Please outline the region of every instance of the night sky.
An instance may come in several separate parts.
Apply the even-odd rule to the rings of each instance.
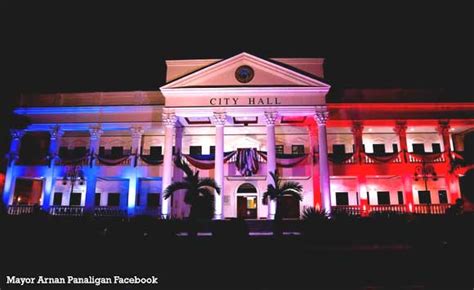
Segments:
[[[152,1],[158,5],[117,3],[113,1],[70,2],[66,1],[5,1],[0,4],[2,67],[1,99],[7,106],[1,106],[3,116],[11,107],[19,93],[98,91],[155,90],[165,82],[165,59],[210,58],[225,58],[244,51],[263,57],[326,57],[326,80],[335,88],[393,87],[445,89],[449,92],[446,101],[466,101],[473,95],[474,37],[473,5],[471,1],[436,3],[440,1],[397,1],[387,4],[383,1],[346,1],[323,3],[290,1],[286,4],[279,4],[275,1],[264,2],[257,5],[251,1],[224,1],[205,5],[194,0],[192,4],[175,1],[173,5]]]
[[[463,92],[472,92],[473,76],[474,33],[473,8],[472,1],[458,1],[466,4],[432,1],[417,3],[395,1],[391,4],[380,4],[386,1],[371,1],[349,4],[334,4],[292,1],[285,5],[270,1],[256,6],[250,1],[225,1],[231,4],[218,4],[210,5],[178,3],[171,5],[134,5],[118,4],[114,1],[85,5],[82,0],[71,4],[67,1],[32,1],[27,5],[21,1],[11,1],[2,4],[2,27],[7,33],[2,33],[2,45],[5,50],[2,66],[6,63],[7,75],[2,84],[8,93],[29,92],[155,90],[164,83],[165,59],[196,58],[225,58],[244,51],[263,57],[326,57],[326,79],[335,87],[405,87],[458,89]]]

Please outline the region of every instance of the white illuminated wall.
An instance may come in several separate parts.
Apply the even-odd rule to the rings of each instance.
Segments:
[[[331,204],[336,207],[336,192],[348,192],[349,201],[349,205],[357,205],[358,203],[357,197],[358,185],[357,180],[354,176],[354,178],[349,178],[343,177],[345,178],[337,177],[331,177],[330,181],[331,183]]]
[[[52,191],[50,201],[50,205],[52,206],[54,202],[54,196],[55,192],[62,192],[62,200],[61,205],[64,206],[69,206],[70,202],[70,197],[72,184],[69,180],[66,184],[63,184],[63,180],[61,179],[57,179],[55,183],[54,187]],[[75,193],[81,193],[81,206],[85,206],[86,190],[86,183],[85,181],[83,185],[80,185],[78,181],[74,184],[73,191]]]
[[[120,193],[120,207],[127,207],[128,201],[128,180],[106,180],[98,179],[97,181],[95,193],[101,193],[100,206],[107,206],[108,196],[109,193]]]
[[[393,152],[393,144],[397,144],[397,147],[399,151],[400,149],[399,136],[394,133],[364,133],[363,136],[363,143],[365,146],[365,152],[369,153],[373,153],[373,144],[384,144],[385,146],[385,152],[390,153],[388,152]]]
[[[438,191],[441,190],[447,190],[445,178],[441,177],[434,181],[430,178],[427,182],[427,188],[430,192],[431,202],[433,204],[439,204],[439,195]],[[425,189],[425,183],[423,179],[419,179],[418,181],[413,181],[413,194],[414,204],[419,204],[419,200],[418,191],[424,191]],[[453,202],[455,201],[450,201],[450,197],[448,193],[448,200],[449,202]]]
[[[370,199],[370,205],[378,205],[378,200],[377,191],[390,191],[390,204],[395,205],[399,204],[398,201],[398,191],[403,191],[402,179],[398,176],[382,176],[378,177],[367,177],[366,179],[367,189],[369,193]]]
[[[443,141],[442,140],[442,136],[439,134],[435,132],[431,133],[407,133],[407,140],[408,150],[412,152],[413,150],[413,144],[416,143],[420,143],[424,144],[425,150],[425,152],[432,152],[432,143],[436,143],[440,144],[441,150],[442,151],[444,151]]]

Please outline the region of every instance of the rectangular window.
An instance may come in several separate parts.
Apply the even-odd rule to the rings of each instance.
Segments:
[[[148,193],[147,198],[147,207],[159,207],[160,203],[160,194],[158,193]]]
[[[73,153],[73,154],[75,158],[79,158],[85,156],[86,154],[86,147],[75,147]]]
[[[446,190],[440,190],[438,191],[439,199],[439,203],[442,204],[447,204],[448,202],[447,194]]]
[[[115,146],[111,147],[111,153],[112,157],[122,157],[123,155],[123,147],[119,146]]]
[[[215,155],[215,146],[210,146],[210,153],[211,155]]]
[[[292,145],[292,154],[296,155],[300,154],[304,154],[304,145]]]
[[[277,145],[275,146],[276,152],[276,154],[284,154],[284,145]]]
[[[99,149],[99,155],[101,156],[105,156],[105,147],[104,146],[100,146]]]
[[[109,206],[117,207],[120,206],[120,193],[108,193],[108,197],[107,204]]]
[[[440,153],[441,151],[441,147],[439,143],[433,143],[432,146],[432,152],[435,153]]]
[[[247,209],[249,210],[258,208],[257,207],[257,197],[255,196],[248,196],[247,198],[246,196],[247,202]]]
[[[431,200],[430,191],[418,191],[419,200],[419,204],[431,204]]]
[[[398,145],[399,144],[392,144],[392,149],[394,153],[395,153],[399,152]]]
[[[387,191],[378,191],[377,193],[378,205],[390,205],[390,193]]]
[[[62,201],[63,193],[61,192],[55,192],[54,194],[53,205],[56,206],[60,206],[62,205]]]
[[[349,205],[348,192],[336,192],[336,205]]]
[[[101,193],[95,193],[95,198],[94,205],[96,206],[100,206],[101,197]]]
[[[373,144],[373,153],[376,154],[385,154],[385,144]]]
[[[65,147],[61,146],[59,149],[58,153],[59,157],[63,158],[67,158],[68,156],[68,152],[69,152],[67,147]]]
[[[413,153],[420,154],[426,153],[425,152],[424,144],[422,143],[415,143],[413,144],[412,145],[413,149]]]
[[[333,144],[333,154],[336,155],[344,155],[345,153],[345,145],[343,144]]]
[[[404,204],[404,200],[403,191],[399,191],[397,192],[398,198],[398,204],[400,205]]]
[[[150,149],[150,156],[157,157],[161,156],[162,154],[162,147],[160,146],[151,146]]]
[[[190,155],[201,155],[202,153],[202,146],[190,146]]]
[[[81,199],[82,193],[72,193],[70,197],[70,206],[80,206],[81,204]]]

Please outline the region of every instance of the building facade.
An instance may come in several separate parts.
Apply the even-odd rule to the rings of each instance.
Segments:
[[[474,130],[474,103],[422,103],[409,101],[410,93],[402,90],[353,90],[355,102],[333,102],[327,97],[330,87],[324,80],[323,59],[263,59],[244,52],[228,59],[182,60],[167,61],[167,83],[157,91],[52,94],[23,96],[15,113],[29,117],[31,124],[25,129],[13,129],[2,201],[8,205],[10,214],[28,213],[36,204],[51,215],[82,215],[87,212],[100,216],[129,215],[149,215],[177,218],[187,217],[189,210],[180,194],[164,200],[162,192],[169,184],[182,178],[182,174],[173,164],[173,157],[180,156],[200,172],[200,176],[214,178],[223,191],[215,197],[215,218],[273,219],[279,205],[287,218],[298,218],[306,207],[316,207],[329,211],[340,211],[363,215],[375,211],[388,211],[422,213],[442,213],[461,196],[459,181],[464,172],[454,165],[464,150],[464,136]],[[280,204],[262,202],[262,195],[271,180],[270,173],[277,171],[283,180],[296,181],[304,187],[302,202],[287,197]],[[387,94],[402,96],[398,102],[383,101]]]

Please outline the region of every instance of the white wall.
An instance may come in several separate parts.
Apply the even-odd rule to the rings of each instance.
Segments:
[[[328,151],[329,153],[333,153],[333,145],[336,144],[344,144],[345,146],[345,151],[346,153],[353,152],[353,146],[354,142],[352,133],[328,133],[327,137],[328,147]]]
[[[439,143],[441,147],[441,151],[444,151],[444,148],[442,138],[440,134],[436,133],[407,133],[407,140],[408,150],[413,153],[413,144],[416,143],[421,143],[425,144],[425,151],[428,152],[432,152],[432,144],[435,143]]]
[[[427,181],[427,185],[429,192],[430,190],[431,203],[434,204],[439,204],[439,198],[438,191],[441,190],[447,190],[446,181],[445,177],[441,177],[436,180],[438,181],[429,180]],[[422,191],[425,190],[425,185],[424,181],[421,178],[417,181],[413,181],[413,196],[414,204],[419,204],[419,200],[418,191]],[[448,202],[453,202],[455,201],[450,201],[450,197],[448,193]]]
[[[356,178],[355,177],[351,178],[331,177],[330,181],[331,183],[330,190],[331,188],[331,203],[334,207],[336,204],[336,192],[348,192],[349,201],[349,205],[357,205],[358,203],[357,199],[358,183]]]
[[[398,191],[403,191],[403,187],[402,180],[399,176],[382,176],[380,177],[367,177],[366,179],[367,189],[369,193],[370,197],[370,205],[378,205],[378,200],[377,191],[390,191],[390,205],[398,205]]]
[[[393,144],[397,144],[399,151],[400,149],[399,136],[394,133],[364,133],[363,136],[363,142],[365,146],[365,152],[369,153],[373,153],[373,144],[384,144],[385,146],[385,152],[393,152]]]
[[[69,206],[70,202],[71,186],[71,182],[69,181],[64,185],[62,179],[57,179],[54,185],[51,195],[50,199],[50,203],[51,207],[53,205],[55,192],[62,192],[62,201],[61,205],[64,206]],[[76,182],[74,186],[73,191],[75,193],[81,193],[81,206],[85,206],[86,192],[86,190],[87,186],[85,181],[83,185],[78,184],[80,182]]]
[[[97,181],[96,188],[95,192],[101,194],[101,199],[100,206],[107,206],[108,194],[111,193],[120,193],[120,207],[127,207],[128,203],[128,194],[129,184],[128,180],[106,180],[98,179]]]

